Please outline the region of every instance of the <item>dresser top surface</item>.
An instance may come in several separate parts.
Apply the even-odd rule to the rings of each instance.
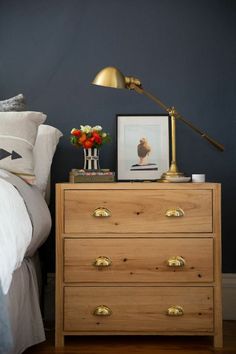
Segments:
[[[222,185],[219,183],[169,183],[147,182],[114,182],[110,183],[56,183],[56,187],[65,190],[79,190],[83,189],[96,190],[143,190],[186,190],[190,189],[192,190],[207,189],[205,190],[214,189],[219,189]]]

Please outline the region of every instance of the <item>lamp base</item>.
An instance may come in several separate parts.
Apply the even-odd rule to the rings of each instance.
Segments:
[[[160,183],[170,183],[177,182],[175,181],[179,179],[177,178],[182,178],[184,177],[184,173],[180,172],[177,166],[176,161],[175,159],[172,159],[171,164],[168,171],[162,174],[161,178],[157,181]],[[173,179],[172,181],[170,180]]]
[[[176,179],[183,177],[184,177],[184,173],[177,171],[179,172],[174,172],[169,170],[169,171],[166,172],[162,174],[161,178],[156,182],[163,183],[167,183],[176,182]],[[175,181],[171,181],[172,177],[174,180]]]

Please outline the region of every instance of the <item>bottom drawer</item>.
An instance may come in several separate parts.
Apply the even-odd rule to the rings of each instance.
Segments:
[[[199,332],[213,332],[213,288],[209,287],[64,287],[64,330],[69,331],[84,332],[82,331],[111,332],[188,332],[192,331]]]

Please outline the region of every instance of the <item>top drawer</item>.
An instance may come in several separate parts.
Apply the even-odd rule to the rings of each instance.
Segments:
[[[64,233],[92,234],[96,233],[100,234],[107,233],[164,233],[201,232],[212,232],[212,190],[65,190],[64,197]],[[100,208],[107,208],[109,216],[94,216],[94,211]],[[104,214],[98,210],[98,215]],[[182,210],[184,215],[179,216]]]

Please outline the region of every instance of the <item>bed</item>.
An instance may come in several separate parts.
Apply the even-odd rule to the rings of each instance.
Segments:
[[[2,225],[1,232],[1,239],[3,243],[0,247],[0,252],[1,256],[0,265],[1,265],[0,274],[2,282],[1,298],[0,347],[0,353],[7,353],[16,354],[21,353],[28,347],[43,341],[45,337],[40,305],[39,287],[40,281],[40,266],[37,251],[40,246],[46,239],[49,234],[51,226],[51,217],[46,203],[42,195],[36,186],[31,186],[18,177],[4,170],[0,170],[0,189],[1,205],[0,209],[1,221],[4,225],[5,233]],[[21,224],[14,233],[16,226]],[[8,240],[4,239],[4,235]],[[2,271],[5,267],[6,271]],[[4,249],[4,254],[1,253]]]
[[[52,160],[58,143],[62,133],[56,128],[43,124],[46,118],[43,113],[30,111],[20,112],[0,112],[0,354],[22,354],[26,348],[45,340],[45,335],[40,305],[40,280],[41,274],[38,250],[50,233],[51,225],[51,218],[47,202],[48,197],[46,193]]]

